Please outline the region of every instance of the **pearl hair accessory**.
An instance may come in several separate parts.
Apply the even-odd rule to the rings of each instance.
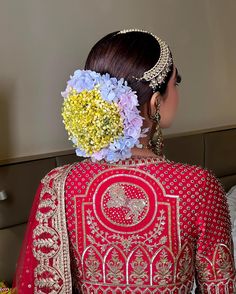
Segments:
[[[141,81],[145,81],[149,82],[149,86],[152,88],[153,92],[156,92],[157,88],[159,88],[165,80],[169,71],[171,70],[171,66],[173,65],[173,61],[170,50],[168,46],[165,42],[155,35],[147,31],[135,29],[129,29],[127,30],[123,30],[118,33],[119,34],[124,34],[132,32],[139,32],[148,34],[154,37],[157,41],[160,47],[160,56],[156,64],[149,70],[145,72],[144,73],[142,77],[138,78],[136,77],[137,80]]]

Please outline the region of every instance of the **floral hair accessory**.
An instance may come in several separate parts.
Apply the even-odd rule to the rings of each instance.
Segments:
[[[62,94],[64,101],[62,109],[63,122],[71,140],[76,148],[77,156],[90,157],[94,160],[100,160],[104,159],[109,162],[114,162],[131,157],[131,148],[136,146],[141,148],[139,138],[144,136],[146,129],[142,130],[143,118],[141,117],[137,108],[138,102],[136,93],[129,87],[124,79],[118,80],[108,74],[102,75],[96,72],[88,70],[77,70],[67,83],[67,88]]]

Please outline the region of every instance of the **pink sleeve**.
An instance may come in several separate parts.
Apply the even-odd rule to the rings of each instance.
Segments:
[[[196,269],[197,283],[201,293],[235,293],[235,272],[232,248],[231,230],[231,226],[228,208],[225,193],[221,185],[215,177],[208,172],[206,172],[205,179],[205,184],[202,190],[202,192],[197,224],[198,228],[198,236],[196,258]]]

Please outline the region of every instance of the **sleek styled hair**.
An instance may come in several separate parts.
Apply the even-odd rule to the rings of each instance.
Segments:
[[[142,105],[149,101],[153,93],[152,89],[147,81],[138,81],[137,78],[143,77],[144,72],[150,70],[157,62],[160,56],[160,47],[158,42],[151,34],[133,31],[128,33],[119,34],[118,31],[109,34],[104,37],[95,44],[91,50],[86,61],[85,66],[85,70],[92,70],[102,74],[109,73],[112,77],[123,78],[127,81],[129,86],[137,93],[139,104]],[[165,93],[168,82],[173,72],[173,64],[165,80],[160,87],[155,90],[158,91],[162,94]]]

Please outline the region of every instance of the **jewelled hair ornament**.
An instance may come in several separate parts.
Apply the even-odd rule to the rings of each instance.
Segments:
[[[158,37],[153,34],[146,31],[135,29],[130,29],[126,30],[122,30],[117,34],[124,34],[132,32],[139,32],[148,34],[154,37],[157,41],[160,47],[160,56],[157,62],[152,68],[145,72],[144,73],[142,77],[136,77],[137,80],[141,81],[145,81],[149,82],[149,86],[152,88],[153,92],[157,91],[158,88],[164,83],[168,73],[171,69],[172,64],[173,66],[173,61],[170,50],[167,44],[162,40]]]
[[[63,122],[71,140],[76,148],[77,156],[90,157],[94,160],[100,160],[104,159],[109,162],[114,162],[131,157],[131,148],[136,146],[140,148],[139,138],[145,136],[146,129],[142,130],[143,118],[141,117],[137,108],[138,104],[137,96],[123,79],[118,80],[107,74],[102,75],[96,72],[88,70],[77,70],[67,83],[66,91],[61,93],[64,99],[62,110]]]

